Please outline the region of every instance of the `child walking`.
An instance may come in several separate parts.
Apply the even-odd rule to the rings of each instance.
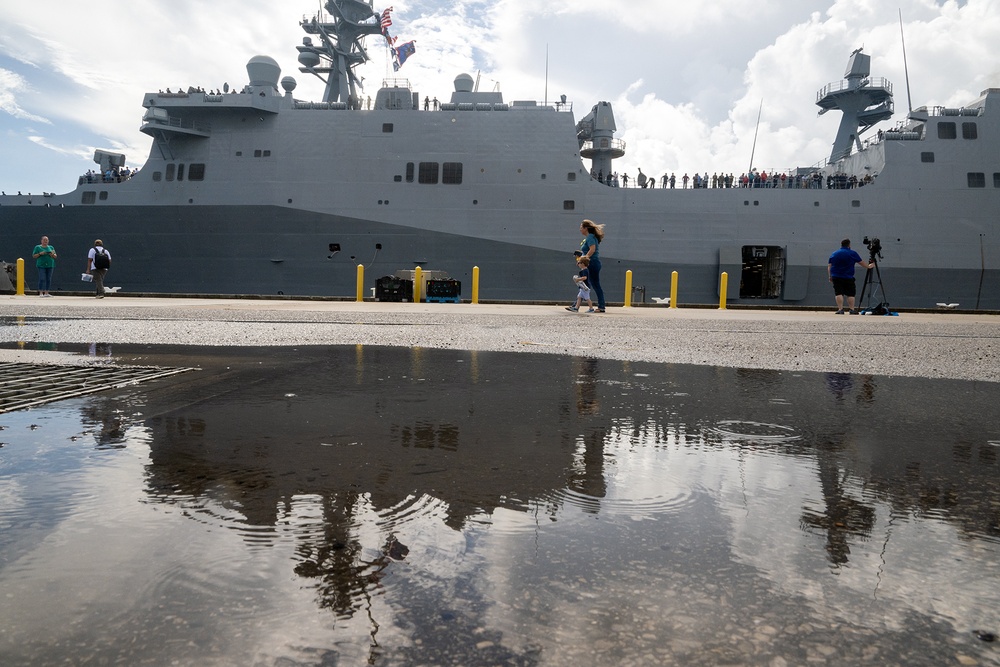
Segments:
[[[586,301],[589,308],[586,312],[591,313],[595,312],[590,294],[589,269],[590,260],[586,257],[577,257],[577,265],[580,269],[579,273],[572,277],[578,288],[577,298],[574,306],[569,306],[565,308],[572,312],[578,312],[581,306],[583,301]]]

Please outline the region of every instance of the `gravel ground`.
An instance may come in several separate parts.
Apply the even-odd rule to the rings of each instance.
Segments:
[[[574,314],[554,305],[426,304],[299,300],[282,300],[109,297],[100,301],[89,297],[58,297],[51,298],[0,296],[0,343],[115,343],[241,346],[283,346],[357,344],[580,355],[614,359],[739,367],[961,379],[1000,382],[1000,316],[990,314],[904,313],[897,317],[837,316],[832,312],[643,307],[613,308],[605,315]],[[78,357],[48,351],[0,349],[0,361],[82,363]]]

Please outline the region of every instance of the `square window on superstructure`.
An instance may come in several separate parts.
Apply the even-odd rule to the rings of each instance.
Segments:
[[[953,122],[939,122],[937,126],[938,128],[938,139],[956,139],[957,135],[956,124]]]
[[[933,163],[935,160],[935,156],[934,152],[921,152],[921,162],[926,163]]]
[[[993,184],[994,188],[1000,188],[1000,172],[997,172],[993,173]]]
[[[570,211],[575,210],[575,200],[564,200],[563,205],[563,210]]]
[[[84,191],[82,194],[81,204],[87,205],[90,204],[94,204],[96,200],[96,192],[92,191]]]
[[[963,139],[973,139],[973,140],[978,138],[978,133],[977,124],[974,122],[962,122],[962,133]]]
[[[393,123],[383,123],[382,128],[382,132],[385,133],[393,133],[394,129],[394,127]]]
[[[419,162],[418,182],[422,184],[437,184],[439,180],[439,163],[435,162]]]
[[[461,184],[463,176],[463,164],[459,162],[444,162],[442,170],[442,183],[447,184]]]
[[[985,174],[981,172],[969,172],[967,176],[968,178],[968,188],[985,188]]]
[[[205,163],[193,163],[189,166],[188,175],[188,179],[191,181],[200,181],[204,180],[205,168]]]

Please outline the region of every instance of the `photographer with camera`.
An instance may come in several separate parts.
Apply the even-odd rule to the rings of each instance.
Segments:
[[[844,301],[846,296],[849,314],[859,314],[855,306],[856,287],[855,278],[855,266],[860,265],[867,269],[873,268],[875,264],[873,252],[871,259],[867,261],[851,248],[849,239],[844,239],[841,244],[841,248],[831,255],[828,262],[828,269],[829,279],[834,288],[836,302],[838,309],[835,314],[844,314]]]

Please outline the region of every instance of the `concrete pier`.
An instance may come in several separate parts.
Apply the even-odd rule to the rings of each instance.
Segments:
[[[569,313],[560,305],[397,303],[284,299],[166,298],[111,296],[101,300],[80,296],[0,296],[0,344],[0,361],[84,363],[79,357],[34,349],[38,343],[136,343],[162,345],[283,346],[355,344],[562,354],[629,360],[738,367],[958,379],[1000,382],[1000,315],[941,312],[904,313],[897,317],[835,315],[832,308],[824,311],[675,308],[659,307],[610,308],[606,314]]]

